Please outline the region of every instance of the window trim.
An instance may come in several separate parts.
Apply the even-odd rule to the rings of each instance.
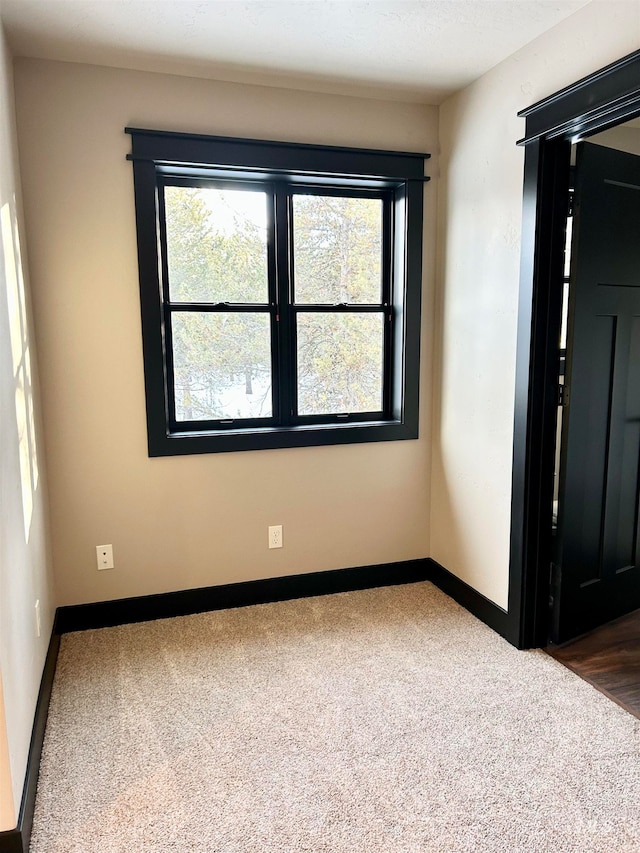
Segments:
[[[422,280],[422,224],[424,173],[424,161],[431,155],[206,136],[130,128],[124,129],[132,138],[132,152],[126,157],[133,162],[148,440],[149,456],[158,456],[410,439],[418,438],[420,315]],[[167,367],[164,319],[162,257],[159,244],[160,212],[160,186],[166,178],[170,184],[179,178],[229,181],[250,179],[275,184],[287,183],[291,188],[321,192],[322,188],[375,190],[389,194],[393,211],[393,238],[394,298],[391,306],[396,330],[390,354],[388,416],[378,420],[346,421],[330,414],[319,423],[317,416],[302,419],[302,424],[217,429],[181,429],[169,419]],[[288,265],[287,248],[280,239],[275,246],[276,263]],[[281,371],[292,370],[288,355],[280,351]]]

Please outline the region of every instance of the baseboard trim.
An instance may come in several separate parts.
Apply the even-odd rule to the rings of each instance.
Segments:
[[[18,828],[0,832],[0,853],[25,853],[22,841],[22,836]]]
[[[294,575],[114,600],[57,608],[56,630],[60,633],[93,629],[230,608],[407,583],[430,581],[503,637],[507,637],[509,625],[508,613],[429,557],[407,561]]]
[[[94,603],[61,607],[57,610],[57,629],[63,633],[193,614],[203,612],[384,586],[431,580],[431,565],[427,557],[408,561],[287,576]]]
[[[55,623],[49,643],[37,700],[30,744],[24,785],[17,826],[15,829],[0,833],[0,853],[28,853],[32,830],[39,770],[48,712],[60,643],[60,634]]]
[[[444,592],[485,624],[510,642],[510,622],[508,612],[483,595],[446,569],[436,561],[429,557],[430,571],[430,580]]]

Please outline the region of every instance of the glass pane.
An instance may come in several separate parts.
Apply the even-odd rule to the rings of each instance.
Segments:
[[[177,302],[213,302],[268,303],[267,267],[267,194],[263,192],[212,188],[167,186],[165,190],[165,202],[170,300]]]
[[[380,304],[382,300],[381,264],[382,246],[382,200],[376,199],[295,194],[293,198],[295,289],[295,299],[297,303],[329,304],[344,303]]]
[[[269,315],[265,313],[209,313],[173,312],[172,323],[176,416],[177,421],[266,417],[272,416],[271,371],[271,340]]]
[[[297,334],[298,376],[298,413],[302,415],[351,413],[380,411],[382,407],[383,379],[383,315],[356,313],[315,313],[298,315]]]

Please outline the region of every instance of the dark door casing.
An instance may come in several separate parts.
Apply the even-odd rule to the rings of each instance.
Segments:
[[[519,142],[525,150],[514,430],[508,623],[507,638],[519,648],[546,645],[549,635],[549,598],[551,590],[553,480],[554,476],[557,417],[557,388],[563,278],[564,235],[569,179],[571,142],[627,121],[640,115],[640,49],[524,109],[517,114],[526,120],[525,137]]]

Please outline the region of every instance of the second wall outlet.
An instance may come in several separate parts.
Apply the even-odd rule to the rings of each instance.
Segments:
[[[102,545],[96,546],[97,566],[98,570],[114,569],[113,546],[110,544],[107,545]]]
[[[268,535],[269,549],[282,548],[283,546],[283,530],[282,525],[275,525],[273,526],[269,526],[268,531]]]

